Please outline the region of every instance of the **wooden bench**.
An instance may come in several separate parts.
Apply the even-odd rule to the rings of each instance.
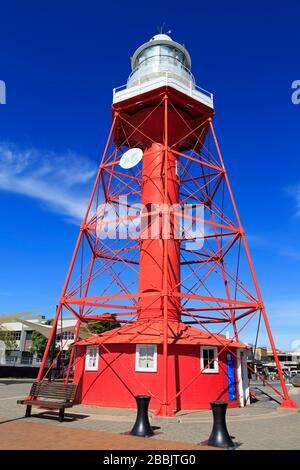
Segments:
[[[65,408],[71,408],[74,402],[77,386],[76,384],[67,384],[56,382],[34,382],[31,388],[29,397],[17,401],[18,404],[26,405],[26,410],[25,417],[31,417],[31,410],[32,406],[48,409],[59,409],[59,420],[61,423],[64,419]]]

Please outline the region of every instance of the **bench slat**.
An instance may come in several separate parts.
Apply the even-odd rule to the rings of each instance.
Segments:
[[[76,384],[64,384],[52,382],[34,382],[31,389],[30,395],[35,397],[39,396],[49,398],[59,398],[64,399],[69,401],[73,401],[75,397],[77,386]]]
[[[16,403],[27,405],[40,407],[47,408],[61,409],[62,408],[69,408],[73,406],[71,403],[66,403],[60,402],[62,403],[56,402],[57,403],[53,402],[53,403],[45,401],[39,400],[18,400],[18,402]]]

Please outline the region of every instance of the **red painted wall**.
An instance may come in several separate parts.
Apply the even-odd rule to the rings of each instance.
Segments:
[[[162,346],[158,344],[157,353],[157,372],[135,372],[135,352],[136,346],[132,344],[105,345],[109,352],[105,351],[100,345],[99,349],[100,353],[98,371],[84,371],[86,346],[76,347],[76,357],[74,377],[74,382],[79,384],[77,397],[77,401],[82,404],[115,407],[124,407],[131,408],[136,406],[134,396],[138,394],[147,394],[151,392],[154,396],[150,403],[150,409],[157,409],[163,397],[163,367]],[[224,351],[219,357],[219,373],[203,373],[199,375],[200,369],[200,346],[188,345],[169,345],[169,397],[172,401],[173,409],[177,410],[206,409],[210,408],[209,402],[213,400],[223,400],[228,401],[226,367],[226,355]],[[176,393],[192,381],[198,374],[198,376],[179,397],[175,398]],[[239,400],[228,402],[230,407],[239,406]]]

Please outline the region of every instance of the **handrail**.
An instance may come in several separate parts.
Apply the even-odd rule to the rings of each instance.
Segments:
[[[212,99],[213,99],[213,93],[209,92],[209,91],[202,88],[194,83],[194,82],[190,81],[190,86],[184,88],[189,88],[191,93],[194,90],[198,91],[203,94]],[[152,81],[153,84],[161,82],[161,78],[165,78],[166,84],[166,85],[171,82],[169,81],[176,80],[171,76],[170,78],[168,70],[164,72],[162,72],[160,77],[157,77],[157,79]],[[113,97],[120,91],[127,89],[127,82],[126,84],[113,88]],[[142,83],[146,83],[147,82],[142,82],[138,79],[138,83],[139,84],[135,85],[140,87]]]

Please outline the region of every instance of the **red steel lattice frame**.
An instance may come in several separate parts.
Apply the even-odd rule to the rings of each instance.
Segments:
[[[283,400],[281,407],[297,407],[289,397],[283,376],[274,341],[247,243],[212,122],[212,113],[205,109],[201,120],[193,128],[179,104],[182,97],[179,92],[174,100],[174,92],[166,88],[153,96],[143,96],[143,107],[147,103],[153,104],[138,123],[133,123],[130,115],[131,103],[113,108],[113,121],[83,221],[79,233],[37,379],[41,381],[45,377],[44,370],[57,327],[65,309],[75,315],[78,321],[75,333],[75,343],[78,338],[81,326],[92,320],[133,324],[138,319],[140,299],[147,298],[155,302],[161,297],[163,308],[163,357],[164,379],[162,397],[155,397],[161,405],[160,415],[172,415],[170,404],[175,397],[170,398],[168,388],[168,357],[169,303],[170,299],[179,306],[181,315],[211,334],[214,339],[220,343],[221,348],[211,362],[226,348],[220,340],[219,334],[231,324],[233,331],[232,342],[239,339],[239,334],[257,314],[262,315],[278,371],[282,392],[270,385]],[[168,162],[171,154],[177,157],[181,171],[180,178],[180,202],[204,204],[209,217],[203,220],[191,215],[192,222],[202,222],[210,229],[203,237],[205,244],[200,250],[187,250],[180,239],[180,263],[183,276],[170,290],[168,274],[169,270],[168,241],[163,239],[162,289],[159,293],[132,291],[122,277],[127,271],[137,277],[139,273],[139,258],[140,241],[129,237],[120,244],[120,240],[102,240],[97,237],[96,228],[100,218],[96,212],[99,202],[105,203],[100,219],[104,222],[105,205],[114,203],[120,196],[139,197],[142,190],[142,170],[138,167],[133,171],[125,173],[119,167],[120,156],[136,139],[153,144],[156,140],[151,137],[152,119],[159,119],[162,130],[164,162],[164,170],[162,175],[164,191],[163,198],[165,205],[169,203]],[[247,288],[239,277],[240,262],[243,251],[255,292]],[[90,287],[106,275],[110,276],[111,282],[105,284],[103,295],[89,295]],[[225,296],[216,295],[208,284],[212,276],[217,274],[224,286]],[[171,143],[169,137],[172,127],[169,123],[169,117],[175,117],[184,129],[177,140],[173,134]],[[111,221],[120,226],[123,222],[134,221],[139,215],[118,215],[115,220],[105,222],[106,227]],[[234,269],[231,262],[225,259],[237,247],[237,265]],[[193,147],[180,149],[180,143],[192,138]],[[69,380],[74,354],[72,350],[65,381]],[[196,375],[189,383],[184,385],[176,396],[180,395],[197,377]],[[85,247],[90,250],[90,260],[85,265]],[[232,214],[224,208],[224,200],[229,201]],[[200,239],[189,237],[196,245]],[[210,327],[216,328],[219,324],[222,328],[214,332]],[[197,301],[197,306],[189,306],[189,302]],[[119,291],[108,293],[112,286]],[[222,193],[221,203],[215,201]],[[216,155],[210,150],[213,143]],[[234,352],[237,361],[244,363]],[[205,291],[205,295],[197,293],[201,289]],[[95,269],[95,263],[100,261],[100,266]],[[80,266],[76,273],[75,265]],[[101,348],[108,349],[102,343]]]

